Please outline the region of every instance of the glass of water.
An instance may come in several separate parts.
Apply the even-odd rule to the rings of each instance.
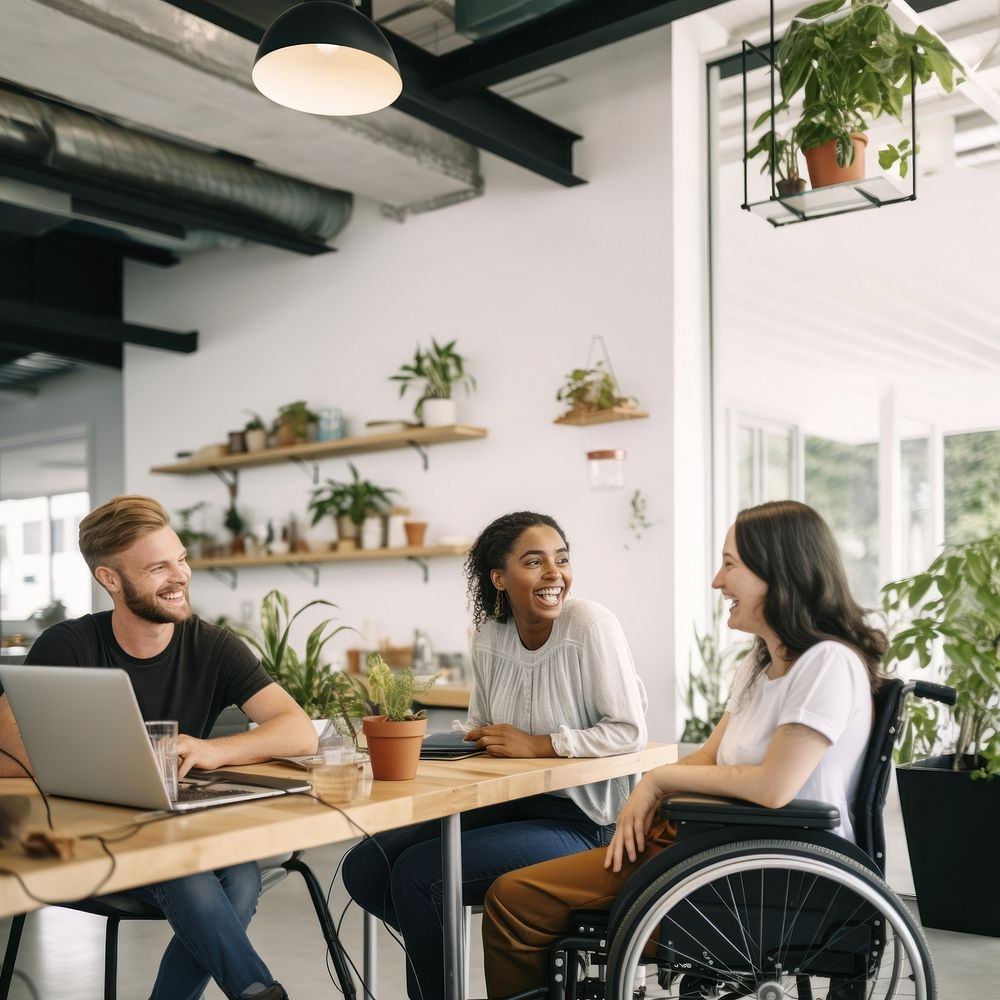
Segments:
[[[155,720],[144,722],[160,773],[171,801],[176,800],[178,793],[178,761],[177,748],[178,722],[174,720]]]

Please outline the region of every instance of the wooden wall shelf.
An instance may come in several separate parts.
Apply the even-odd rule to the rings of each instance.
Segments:
[[[156,466],[150,470],[154,473],[184,475],[200,474],[220,470],[237,470],[291,461],[312,462],[322,458],[343,456],[412,447],[424,455],[423,446],[434,444],[480,439],[487,436],[487,429],[462,425],[452,425],[445,427],[413,427],[400,432],[372,434],[335,440],[299,444],[290,446],[269,448],[258,452],[248,452]]]
[[[276,555],[244,556],[237,555],[188,560],[191,570],[205,570],[224,580],[231,589],[235,589],[239,570],[273,566],[283,566],[292,570],[311,572],[313,585],[318,585],[319,567],[323,564],[342,562],[368,562],[403,559],[416,563],[422,570],[425,583],[428,578],[427,560],[442,557],[464,557],[468,551],[468,545],[409,546],[393,548],[358,549],[342,552],[335,550],[324,550]]]
[[[575,426],[585,426],[609,422],[648,418],[650,413],[634,408],[616,406],[610,409],[600,410],[583,410],[575,412],[571,411],[553,421],[557,424]]]

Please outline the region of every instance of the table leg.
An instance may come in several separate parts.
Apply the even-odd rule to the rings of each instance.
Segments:
[[[377,945],[378,921],[375,916],[364,910],[363,932],[363,963],[364,981],[362,995],[365,1000],[373,1000],[377,995]]]
[[[442,818],[442,860],[443,882],[444,952],[445,1000],[466,1000],[462,890],[461,831],[460,815],[456,814]]]

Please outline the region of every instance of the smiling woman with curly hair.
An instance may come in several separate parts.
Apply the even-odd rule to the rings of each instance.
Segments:
[[[645,695],[620,624],[611,612],[594,602],[568,597],[572,580],[568,540],[556,521],[547,515],[521,511],[504,515],[487,526],[473,545],[466,564],[469,601],[477,631],[472,646],[473,687],[466,739],[490,755],[509,757],[591,757],[630,753],[646,745]],[[463,903],[479,906],[494,879],[512,870],[610,843],[613,817],[624,804],[635,779],[621,778],[462,813]],[[435,821],[379,835],[358,845],[344,860],[344,882],[354,899],[402,933],[409,957],[406,982],[410,999],[444,996],[443,976],[440,824]]]

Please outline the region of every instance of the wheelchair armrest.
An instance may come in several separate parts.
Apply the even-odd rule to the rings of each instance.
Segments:
[[[678,823],[698,822],[719,825],[743,825],[833,830],[841,823],[838,807],[814,800],[797,799],[780,808],[768,808],[746,801],[683,793],[675,793],[665,798],[660,810],[660,816]]]

